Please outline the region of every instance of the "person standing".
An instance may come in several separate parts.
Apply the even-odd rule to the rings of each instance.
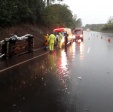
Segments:
[[[45,36],[45,41],[46,43],[49,37],[49,35],[47,33]]]
[[[60,35],[56,34],[56,47],[58,47],[58,40],[59,36]]]
[[[49,45],[49,50],[52,51],[54,50],[54,46],[56,39],[55,35],[53,33],[51,34],[50,35],[48,39]]]
[[[61,33],[59,33],[59,40],[58,38],[59,44],[59,48],[62,48],[62,41],[63,37]]]
[[[67,51],[67,46],[68,40],[68,36],[67,32],[64,33],[65,41],[65,51]]]
[[[48,48],[48,41],[49,35],[47,35],[49,34],[45,35],[45,41],[44,46],[46,51]]]

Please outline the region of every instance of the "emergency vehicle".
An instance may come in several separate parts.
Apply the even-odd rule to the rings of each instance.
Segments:
[[[16,35],[14,35],[8,38],[3,39],[5,40],[0,41],[0,58],[2,58],[2,57],[6,59],[13,57],[12,56],[21,54],[27,52],[32,52],[33,51],[34,43],[33,45],[34,41],[34,36],[30,34],[26,34],[26,35],[19,37]]]
[[[82,42],[84,38],[83,32],[83,29],[81,28],[75,28],[73,31],[73,40],[77,41],[77,40],[81,39]]]
[[[63,35],[62,43],[65,43],[64,33],[67,32],[68,36],[68,43],[66,44],[71,44],[73,42],[72,33],[71,29],[69,28],[55,28],[53,31],[53,32],[56,36],[59,32],[60,33]]]

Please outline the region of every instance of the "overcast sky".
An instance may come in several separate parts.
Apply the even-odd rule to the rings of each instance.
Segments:
[[[77,14],[77,18],[81,18],[82,19],[82,23],[83,25],[90,24],[96,24],[107,23],[108,19],[111,17],[113,17],[113,5],[112,0],[64,0],[64,1],[69,7],[73,14]]]

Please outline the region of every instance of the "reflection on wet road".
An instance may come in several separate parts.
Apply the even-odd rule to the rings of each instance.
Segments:
[[[89,32],[91,33],[86,32],[84,42],[73,42],[72,45],[68,46],[67,51],[63,49],[57,49],[51,53],[47,51],[41,50],[39,52],[35,52],[30,54],[26,54],[22,56],[16,57],[12,59],[4,61],[1,61],[0,70],[1,70],[0,75],[0,101],[1,103],[0,108],[0,112],[112,112],[113,108],[112,103],[113,105],[113,86],[112,88],[113,83],[112,78],[113,80],[113,71],[112,67],[113,63],[113,43],[111,42],[109,43],[106,38],[101,39],[100,34],[98,37],[96,32]]]

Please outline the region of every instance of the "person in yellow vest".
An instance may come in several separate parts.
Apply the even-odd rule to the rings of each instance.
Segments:
[[[59,44],[59,48],[62,48],[62,42],[63,36],[60,32],[59,35],[59,40],[58,38]]]
[[[54,50],[54,46],[56,39],[55,35],[53,33],[51,34],[50,35],[48,39],[49,45],[49,50],[52,51]]]

